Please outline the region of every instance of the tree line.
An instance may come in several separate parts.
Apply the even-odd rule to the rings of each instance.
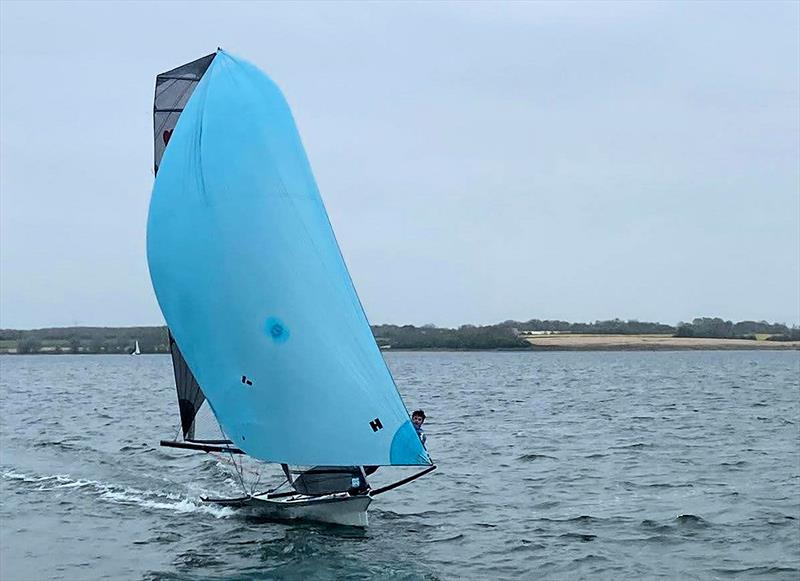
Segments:
[[[409,325],[400,326],[387,324],[372,326],[373,333],[379,346],[383,348],[404,349],[531,349],[530,343],[519,337],[518,333],[512,328],[501,325],[480,326],[468,325],[463,325],[456,329],[444,328],[439,328],[433,325],[427,325],[420,327]]]
[[[756,339],[758,335],[769,335],[765,340],[778,341],[795,341],[800,340],[800,328],[796,327],[789,328],[785,324],[775,323],[769,323],[765,321],[743,321],[736,323],[718,318],[705,318],[696,318],[690,323],[679,323],[675,336],[680,337],[723,338]]]
[[[0,345],[8,349],[13,343],[18,353],[84,353],[101,354],[105,353],[118,354],[131,353],[137,340],[143,353],[169,353],[167,327],[69,327],[26,330],[0,329]]]
[[[530,344],[520,335],[532,332],[633,335],[646,334],[665,334],[680,337],[760,339],[776,341],[800,341],[800,328],[763,321],[743,321],[736,323],[718,318],[702,317],[673,326],[659,323],[617,319],[584,323],[571,323],[566,321],[533,319],[523,322],[510,320],[494,325],[479,326],[466,324],[456,328],[441,328],[431,324],[421,326],[384,324],[371,326],[378,346],[389,349],[530,349]],[[156,327],[75,327],[26,330],[0,329],[0,352],[14,350],[18,353],[69,353],[118,354],[131,353],[137,340],[142,353],[169,353],[167,327]]]
[[[676,333],[676,327],[660,323],[650,322],[641,322],[637,320],[622,320],[617,318],[610,320],[600,320],[590,323],[574,323],[558,320],[546,320],[532,319],[526,322],[506,321],[500,325],[517,329],[521,332],[542,332],[546,331],[588,334],[618,334],[629,335],[652,334],[672,334]]]

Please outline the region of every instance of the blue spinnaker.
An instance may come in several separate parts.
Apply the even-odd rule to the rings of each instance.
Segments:
[[[227,437],[248,454],[261,460],[299,465],[430,465],[375,341],[340,252],[289,107],[277,86],[254,66],[219,50],[182,112],[159,165],[150,205],[147,245],[149,267],[156,295],[169,327]]]

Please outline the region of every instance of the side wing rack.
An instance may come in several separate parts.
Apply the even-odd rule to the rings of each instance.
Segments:
[[[396,488],[419,478],[431,472],[437,468],[437,465],[432,465],[427,468],[419,472],[401,480],[380,488],[374,489],[369,492],[369,496],[375,496]]]
[[[182,442],[165,440],[161,440],[160,445],[164,447],[178,448],[183,449],[197,450],[205,452],[218,452],[236,454],[245,454],[245,452],[238,448],[227,445],[223,446],[189,442]]]

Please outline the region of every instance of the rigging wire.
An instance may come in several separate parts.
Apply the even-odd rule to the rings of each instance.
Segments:
[[[244,476],[243,467],[241,464],[241,462],[237,465],[233,452],[228,451],[229,459],[230,462],[233,466],[244,494],[248,494],[248,490],[244,480]],[[224,433],[217,419],[217,425],[220,435],[222,439],[227,439],[227,435]]]
[[[234,465],[227,457],[222,455],[215,452],[210,452],[205,452],[212,456],[220,462],[229,465]],[[243,472],[248,472],[252,474],[256,474],[256,471],[250,469],[242,468]]]

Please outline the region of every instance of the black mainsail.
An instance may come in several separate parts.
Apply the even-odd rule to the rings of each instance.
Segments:
[[[171,333],[169,333],[169,341],[175,379],[183,436],[187,440],[194,440],[195,417],[205,400],[205,396],[200,386],[188,366],[180,350]]]
[[[165,149],[181,114],[199,82],[217,54],[216,52],[166,72],[157,75],[154,102],[154,168],[157,173]]]
[[[154,122],[154,171],[157,173],[163,155],[173,131],[183,110],[217,53],[215,52],[156,76],[153,116]],[[190,440],[194,438],[194,420],[205,399],[203,391],[192,373],[170,331],[169,343],[173,366],[183,435],[184,439]]]

